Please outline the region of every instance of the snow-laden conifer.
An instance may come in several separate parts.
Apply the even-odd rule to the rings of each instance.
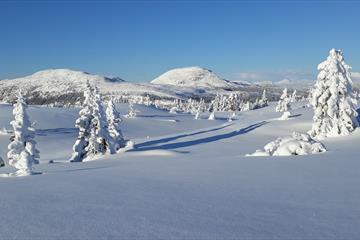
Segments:
[[[295,89],[292,94],[290,100],[291,103],[293,103],[297,102],[297,93],[296,89]]]
[[[125,147],[126,143],[126,141],[125,141],[121,130],[120,125],[122,121],[120,114],[116,109],[114,104],[112,100],[109,100],[107,104],[106,115],[108,126],[108,131],[111,138],[111,142],[109,143],[113,145],[114,146],[112,148],[116,151],[120,149],[121,148]]]
[[[291,110],[290,103],[290,98],[288,94],[287,88],[286,87],[283,91],[282,95],[281,95],[277,105],[276,108],[276,112],[288,112],[286,111]]]
[[[71,162],[81,162],[86,157],[87,153],[86,148],[89,144],[89,139],[91,131],[91,124],[93,117],[92,112],[93,114],[93,101],[94,97],[93,90],[88,81],[87,83],[86,89],[84,92],[84,100],[82,108],[79,112],[79,117],[75,123],[75,127],[79,129],[78,137],[73,147],[73,153],[70,159]]]
[[[25,175],[30,175],[32,172],[32,166],[39,163],[39,151],[36,147],[35,134],[35,129],[33,128],[26,110],[27,106],[25,100],[20,92],[18,97],[13,109],[14,120],[10,122],[13,128],[13,134],[10,139],[10,143],[8,146],[8,151],[7,155],[9,162],[9,164],[17,169],[16,175],[22,176]]]
[[[89,142],[85,149],[86,153],[86,158],[83,160],[91,160],[96,158],[108,152],[112,154],[115,153],[114,145],[110,142],[112,141],[108,129],[108,125],[104,108],[102,104],[102,100],[97,88],[95,86],[94,91],[94,98],[92,102],[92,119],[90,125],[90,129],[91,129],[90,133]]]
[[[135,118],[137,114],[135,108],[134,110],[133,103],[131,102],[129,102],[129,108],[128,113],[124,116],[127,118]]]
[[[351,67],[347,65],[340,50],[331,49],[329,55],[326,60],[318,65],[318,69],[319,73],[314,87],[312,93],[312,98],[311,103],[314,110],[313,124],[310,133],[313,137],[322,137],[342,135],[349,135],[359,124],[357,118],[357,113],[355,107],[356,103],[356,99],[353,91],[350,71]]]

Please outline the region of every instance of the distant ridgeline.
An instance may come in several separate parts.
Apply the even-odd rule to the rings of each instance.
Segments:
[[[244,102],[254,102],[261,97],[264,89],[266,89],[268,101],[274,101],[278,99],[282,92],[282,87],[273,85],[261,85],[233,82],[220,78],[210,70],[198,67],[191,67],[185,68],[170,70],[149,83],[133,83],[127,82],[118,77],[107,77],[66,69],[54,69],[41,71],[25,77],[14,79],[0,81],[0,101],[4,103],[14,103],[16,99],[17,93],[21,90],[22,94],[26,97],[28,104],[41,105],[48,105],[62,107],[82,105],[87,82],[98,87],[105,100],[110,98],[117,102],[129,102],[142,104],[155,105],[160,102],[173,102],[175,99],[186,100],[191,98],[199,101],[202,99],[206,102],[212,102],[217,95],[225,95],[236,94],[239,99]],[[298,97],[306,96],[308,89],[302,88],[297,91]]]

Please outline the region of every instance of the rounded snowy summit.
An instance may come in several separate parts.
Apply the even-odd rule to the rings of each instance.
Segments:
[[[197,87],[218,88],[226,88],[232,85],[226,80],[221,78],[209,69],[198,67],[196,66],[194,67],[177,68],[168,71],[151,81],[152,84],[171,85],[182,87]]]

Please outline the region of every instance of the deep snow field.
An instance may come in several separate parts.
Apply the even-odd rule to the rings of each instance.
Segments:
[[[293,117],[286,121],[276,120],[281,114],[274,111],[274,105],[261,109],[239,113],[233,122],[227,123],[228,113],[218,113],[215,121],[206,120],[208,114],[203,114],[201,121],[188,114],[173,114],[149,107],[137,105],[138,117],[134,119],[124,119],[122,126],[124,137],[135,141],[135,148],[125,153],[103,157],[96,161],[81,163],[68,163],[78,131],[73,125],[80,109],[52,108],[36,106],[28,107],[30,118],[37,121],[37,145],[41,153],[41,164],[35,166],[35,170],[43,174],[16,178],[0,178],[0,239],[358,239],[360,235],[360,143],[360,128],[350,136],[325,139],[326,153],[303,156],[279,157],[245,157],[245,154],[252,153],[278,137],[290,135],[294,131],[305,132],[311,128],[313,110],[309,108],[303,108],[299,102],[292,112]],[[0,105],[0,127],[10,128],[12,106]],[[10,135],[0,135],[0,154],[5,159]],[[122,114],[126,113],[128,105],[119,105],[119,109]],[[15,171],[7,166],[0,169],[0,173]],[[54,160],[54,164],[48,164],[49,160]]]

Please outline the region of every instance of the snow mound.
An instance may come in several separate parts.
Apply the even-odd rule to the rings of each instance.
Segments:
[[[296,132],[293,132],[292,136],[282,137],[276,139],[276,140],[269,143],[265,145],[264,150],[256,150],[256,152],[252,154],[247,154],[247,156],[279,156],[302,155],[313,154],[317,153],[326,152],[326,148],[322,143],[318,142],[311,138],[308,134],[304,134]]]
[[[233,84],[226,80],[221,78],[213,72],[211,70],[195,66],[195,67],[176,68],[166,72],[158,77],[151,81],[152,84],[167,85],[172,85],[182,87],[195,87],[218,88],[224,88],[231,87]]]

